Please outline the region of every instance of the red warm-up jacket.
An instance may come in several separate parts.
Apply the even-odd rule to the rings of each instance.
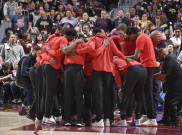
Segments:
[[[64,65],[73,64],[75,64],[84,65],[85,59],[86,54],[84,53],[82,54],[78,54],[73,56],[65,55],[64,61]],[[82,43],[77,44],[74,49],[76,50],[87,47],[88,45],[86,43],[82,42]],[[69,45],[73,43],[74,42],[70,42]]]
[[[53,37],[52,37],[50,41],[47,43],[47,47],[48,46],[51,48],[47,51],[42,53],[41,56],[41,60],[44,60],[44,64],[48,64],[52,66],[52,67],[56,69],[60,69],[62,66],[62,61],[64,54],[61,49],[60,47],[63,45],[67,45],[68,43],[67,39],[65,37],[59,36],[55,36]],[[54,65],[49,62],[50,57],[51,58],[54,58],[58,63],[58,65]]]
[[[115,72],[114,77],[119,87],[121,88],[121,79],[120,74],[126,75],[127,73],[128,68],[133,65],[140,65],[142,64],[136,61],[127,61],[126,63],[126,61],[119,58],[115,58],[113,61],[116,68],[115,69],[114,74]]]

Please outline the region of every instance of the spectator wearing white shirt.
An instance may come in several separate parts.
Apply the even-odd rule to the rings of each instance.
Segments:
[[[18,7],[18,3],[12,0],[10,0],[6,2],[3,9],[4,16],[7,21],[11,21],[10,20],[13,15],[16,15],[16,8]]]
[[[179,55],[181,46],[181,28],[179,27],[178,26],[175,30],[175,36],[173,36],[170,40],[173,42],[174,46],[174,54]]]
[[[78,21],[76,18],[72,17],[72,11],[71,10],[67,10],[66,13],[66,17],[63,18],[60,23],[62,24],[60,25],[64,25],[65,23],[69,23],[70,24],[74,27],[77,25]]]

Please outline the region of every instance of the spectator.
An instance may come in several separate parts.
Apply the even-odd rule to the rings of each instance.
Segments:
[[[24,54],[24,52],[23,47],[17,44],[17,39],[15,34],[11,34],[10,39],[9,37],[9,42],[5,44],[1,51],[1,57],[3,58],[4,62],[10,62],[8,63],[12,66],[15,61],[19,61]]]
[[[136,15],[134,19],[134,25],[132,25],[140,29],[140,25],[141,26],[139,22],[140,19],[138,15]]]
[[[19,33],[20,37],[18,41],[19,44],[23,47],[25,54],[31,53],[30,52],[32,46],[32,42],[31,37],[29,33]]]
[[[30,75],[29,72],[31,67],[33,67],[36,62],[36,57],[40,55],[41,51],[41,48],[39,46],[35,46],[32,51],[31,53],[26,56],[22,58],[18,64],[19,68],[17,74],[17,76],[20,82],[20,85],[25,89],[27,93],[26,97],[23,102],[22,105],[22,106],[19,112],[19,115],[24,115],[26,114],[25,105],[29,106],[29,108],[32,104],[34,96],[34,93],[30,79]]]
[[[131,18],[133,21],[136,14],[136,9],[134,8],[131,8],[130,10]]]
[[[56,14],[54,17],[54,20],[53,25],[60,25],[61,21],[61,19],[62,19],[60,14]]]
[[[124,23],[128,26],[132,25],[131,24],[129,20],[124,16],[124,11],[123,10],[119,10],[118,13],[117,19],[115,19],[113,23],[115,28],[116,27],[121,23]]]
[[[55,10],[53,9],[51,9],[49,18],[53,21],[51,22],[54,22],[55,12]]]
[[[89,16],[87,12],[85,12],[82,14],[82,18],[84,22],[85,23],[90,23]]]
[[[84,12],[87,12],[89,16],[93,16],[93,10],[89,7],[91,7],[90,2],[86,2],[84,6]]]
[[[82,32],[80,33],[84,35],[84,37],[86,37],[86,38],[90,36],[90,25],[88,23],[84,23],[82,27]]]
[[[134,23],[134,22],[131,18],[130,12],[126,12],[125,17],[129,20],[131,25],[135,24]]]
[[[33,45],[34,46],[32,47],[37,46],[41,47],[43,45],[44,41],[43,35],[40,33],[39,32],[36,36],[35,41]]]
[[[164,14],[160,16],[160,18],[159,27],[165,31],[165,30],[170,29],[172,31],[173,31],[172,24],[169,20],[167,20],[166,14],[165,16]]]
[[[142,15],[145,13],[142,9],[141,11],[141,6],[142,5],[138,4],[136,6],[136,15],[139,15],[140,18],[142,18]]]
[[[56,11],[56,14],[60,14],[62,19],[64,17],[65,17],[66,12],[65,11],[64,7],[61,3],[58,7],[58,11]]]
[[[146,11],[150,14],[151,17],[154,17],[155,13],[153,12],[152,5],[148,4],[150,5],[147,5]]]
[[[172,34],[171,30],[167,29],[166,31],[165,29],[165,33],[166,39],[165,44],[166,46],[171,45],[173,45],[173,42],[170,40],[173,34]]]
[[[10,84],[11,91],[12,93],[13,99],[12,103],[21,103],[22,101],[20,92],[21,92],[20,88],[17,86],[16,85],[14,81],[13,80]],[[12,70],[13,76],[16,76],[16,74],[18,66],[18,61],[15,61],[13,65],[13,70],[14,68],[13,72]]]
[[[181,44],[181,37],[182,39],[181,34],[181,28],[179,27],[178,26],[175,30],[175,35],[170,39],[173,43],[174,47],[174,54],[176,54],[178,56],[180,52]]]
[[[147,19],[147,14],[143,14],[142,16],[142,20],[139,20],[139,24],[140,23],[142,28],[146,26],[148,22],[149,23],[152,22]]]
[[[177,20],[178,10],[175,4],[175,1],[171,1],[170,0],[169,5],[165,6],[163,11],[166,15],[169,21],[171,21],[174,27],[174,24]]]
[[[104,30],[106,32],[110,32],[112,29],[113,28],[111,20],[107,18],[106,14],[106,10],[102,10],[101,13],[101,17],[96,20],[95,27],[97,27]]]
[[[10,87],[10,82],[11,84],[13,74],[12,73],[10,70],[11,67],[8,62],[4,62],[6,63],[3,63],[2,68],[3,72],[3,76],[0,77],[1,86],[2,85],[4,90],[3,101],[4,104],[11,103],[12,99],[12,95]]]
[[[76,18],[72,17],[72,11],[71,10],[67,10],[66,13],[66,17],[64,17],[61,21],[61,25],[64,25],[64,23],[70,23],[74,28],[78,22],[78,20]]]
[[[136,8],[138,4],[139,5],[141,6],[141,10],[144,11],[147,7],[147,2],[144,2],[144,0],[138,0],[138,2],[135,6]]]
[[[182,27],[182,15],[181,13],[178,17],[178,19],[175,27]],[[181,28],[181,30],[182,30],[182,29]]]
[[[5,19],[10,22],[11,17],[16,14],[16,10],[18,6],[18,3],[13,0],[8,0],[5,4],[3,10]]]
[[[33,26],[34,28],[37,21],[40,17],[40,7],[39,6],[35,6],[35,11],[33,12],[32,13],[30,17],[33,23]]]
[[[51,28],[53,25],[53,23],[51,19],[47,17],[46,18],[46,13],[43,11],[41,11],[40,14],[41,18],[38,19],[35,26],[37,29],[37,33],[40,33],[43,29],[47,31],[49,33],[51,29]]]
[[[45,3],[44,6],[44,10],[46,14],[47,17],[50,16],[50,7],[48,3]]]
[[[28,16],[22,15],[22,7],[20,6],[18,6],[16,11],[17,15],[12,16],[10,26],[11,27],[15,30],[14,31],[18,32],[16,31],[21,31],[25,33],[25,32],[29,32],[29,31],[31,28],[31,22],[29,20]]]
[[[0,42],[3,43],[7,43],[9,40],[10,35],[13,34],[13,29],[11,28],[7,28],[5,31],[5,33],[6,37]]]

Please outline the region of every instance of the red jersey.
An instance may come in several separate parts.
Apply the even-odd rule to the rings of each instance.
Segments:
[[[126,40],[122,42],[126,42],[121,45],[121,50],[124,56],[127,56],[134,55],[136,47],[136,42],[134,42],[127,38],[128,39],[124,39]]]
[[[114,35],[115,36],[111,36],[111,38],[114,42],[117,48],[121,51],[122,51],[122,47],[121,49],[122,44],[125,44],[126,43],[124,37],[123,39],[119,37],[121,36]]]
[[[41,46],[41,55],[39,55],[36,59],[37,62],[36,63],[34,66],[37,67],[40,63],[41,59],[42,61],[42,56],[44,56],[44,53],[47,53],[45,52],[43,52],[44,47],[49,44],[52,39],[56,37],[58,37],[54,34],[52,35],[50,35],[46,41],[47,42],[43,42],[45,43]],[[49,60],[49,59],[50,58],[46,59]],[[45,59],[45,58],[44,57],[44,59]]]
[[[141,33],[138,37],[136,41],[136,50],[141,50],[140,58],[140,62],[145,66],[143,67],[157,67],[157,64],[154,51],[153,43],[151,39],[147,34]]]
[[[85,59],[85,55],[87,54],[78,54],[73,56],[65,55],[64,61],[64,65],[73,64],[77,64],[84,65]],[[88,45],[87,44],[83,42],[84,43],[80,43],[76,45],[74,49],[77,50],[83,48],[84,48]],[[68,43],[70,44],[74,43],[72,42]]]
[[[91,42],[95,44],[95,49],[94,51],[89,53],[90,54],[93,56],[92,63],[92,69],[96,70],[97,71],[101,71],[112,72],[113,70],[113,54],[114,54],[123,59],[125,59],[125,57],[117,48],[113,41],[114,40],[111,40],[109,45],[105,46],[103,45],[103,41],[107,39],[107,37],[104,37],[106,36],[100,33],[99,32],[96,36],[95,38],[94,36],[95,42]],[[101,51],[99,52],[98,50],[102,47],[103,47],[105,48]],[[97,55],[95,55],[95,51],[98,51]]]
[[[64,37],[58,36],[60,37],[56,37],[52,38],[48,45],[51,48],[46,52],[45,52],[40,56],[42,56],[42,60],[44,60],[44,64],[48,64],[52,66],[52,67],[56,69],[60,69],[62,66],[62,61],[64,54],[61,49],[60,47],[63,45],[68,44],[68,42],[66,38]],[[52,65],[49,61],[50,58],[54,58],[58,63],[58,65]]]

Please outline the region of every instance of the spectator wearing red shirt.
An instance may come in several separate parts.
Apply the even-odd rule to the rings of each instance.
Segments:
[[[154,70],[156,66],[157,68],[157,64],[155,56],[153,44],[151,38],[147,35],[143,33],[139,33],[139,29],[135,27],[131,26],[132,27],[128,27],[126,33],[131,40],[136,40],[136,47],[135,54],[127,57],[132,59],[137,60],[140,58],[140,61],[143,66],[146,67],[147,71],[148,74],[146,83],[145,84],[145,89],[144,91],[145,95],[145,99],[147,110],[147,119],[144,120],[146,121],[141,124],[144,126],[148,126],[146,125],[153,126],[157,126],[157,122],[155,118],[156,117],[155,115],[153,99],[153,82]]]

